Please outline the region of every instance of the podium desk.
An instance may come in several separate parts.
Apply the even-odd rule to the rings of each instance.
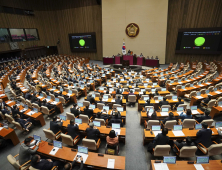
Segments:
[[[111,58],[103,57],[103,65],[107,65],[115,63],[114,62],[114,58]]]
[[[159,67],[159,59],[146,59],[145,62],[145,66],[152,67]]]

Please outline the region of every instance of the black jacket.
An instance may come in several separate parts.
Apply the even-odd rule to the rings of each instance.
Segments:
[[[180,101],[176,102],[175,107],[177,107],[181,104],[183,104],[185,103],[181,101],[179,102]]]
[[[167,101],[160,101],[159,104],[160,106],[165,105],[169,105],[169,102]]]
[[[116,99],[115,102],[117,104],[122,105],[122,100],[120,99]]]
[[[180,150],[183,146],[196,146],[195,145],[195,143],[193,142],[189,145],[185,142],[182,142],[180,143],[176,141],[175,144]]]
[[[123,126],[122,119],[117,118],[113,117],[113,119],[112,117],[108,123],[109,126],[112,126],[112,123],[119,123],[122,128]]]
[[[71,108],[70,111],[71,113],[75,115],[75,117],[79,116],[80,112],[80,111],[75,108]]]
[[[31,166],[37,169],[44,170],[51,170],[52,169],[54,165],[53,166],[53,162],[49,162],[49,161],[45,159],[41,159],[41,161],[35,164],[31,164]]]
[[[203,120],[210,119],[211,119],[211,116],[208,116],[207,115],[203,116],[199,117],[201,118],[196,119],[200,124]]]
[[[164,135],[161,133],[159,133],[154,139],[154,149],[156,145],[165,145],[169,143],[169,137]]]
[[[97,142],[99,138],[100,132],[98,129],[88,128],[86,129],[87,139],[93,139]]]
[[[25,95],[25,99],[26,99],[30,100],[32,96],[28,91]]]
[[[74,124],[76,125],[71,125],[70,123],[67,128],[68,134],[69,135],[74,139],[78,134],[79,127],[77,126],[79,125]]]
[[[76,169],[74,170],[82,170],[83,168],[83,162],[82,160],[79,168],[80,169],[78,169],[75,167],[76,161],[75,159],[72,163],[72,170]]]
[[[55,134],[60,131],[62,125],[62,121],[59,125],[58,122],[50,121],[50,130],[52,130],[54,134]]]
[[[212,131],[211,129],[202,129],[198,131],[196,135],[197,138],[195,142],[196,144],[201,143],[206,147],[208,148],[212,143],[211,139]]]
[[[37,97],[33,95],[31,98],[31,103],[33,103],[39,99]]]
[[[89,109],[85,108],[84,110],[84,114],[88,116],[90,118],[91,118],[93,114],[93,110],[91,109]]]
[[[175,117],[169,118],[171,117],[167,117],[163,120],[163,124],[167,123],[165,122],[171,120],[176,120],[176,118]]]

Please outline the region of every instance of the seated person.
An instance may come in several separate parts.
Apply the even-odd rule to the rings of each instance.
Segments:
[[[120,126],[123,127],[123,123],[121,118],[119,118],[118,112],[115,112],[115,116],[110,119],[108,123],[109,126],[112,126],[112,123],[120,123]]]
[[[196,121],[200,123],[204,120],[209,119],[211,119],[211,116],[209,116],[210,112],[211,111],[206,110],[205,113],[205,115],[201,115],[201,117],[197,118]]]
[[[87,101],[91,102],[89,103],[91,104],[95,103],[95,99],[93,98],[91,94],[90,93],[87,97]]]
[[[32,121],[31,118],[25,119],[21,119],[19,114],[17,114],[14,118],[15,121],[19,123],[20,123],[20,124],[22,127],[23,128],[28,132],[30,127],[31,127],[32,123],[30,122]]]
[[[6,106],[6,104],[1,98],[0,100],[0,108],[1,110],[0,111],[4,114],[2,115],[9,114],[11,113]]]
[[[181,97],[178,97],[178,102],[176,102],[175,107],[177,108],[180,104],[184,104],[185,103],[181,101]]]
[[[37,98],[37,100],[33,103],[36,103],[40,108],[42,106],[41,101],[41,100]]]
[[[92,123],[89,123],[89,128],[86,129],[87,140],[88,139],[92,139],[96,141],[96,144],[98,140],[100,135],[100,131],[98,129],[94,128],[94,123],[90,122]]]
[[[157,88],[154,94],[156,96],[160,95],[159,94]]]
[[[25,97],[23,98],[30,100],[31,100],[32,95],[31,95],[29,91],[25,94]]]
[[[63,95],[62,92],[62,90],[59,95],[59,96],[64,97],[65,101],[69,101],[70,99],[70,97],[66,95]]]
[[[153,104],[151,104],[149,98],[144,105],[144,110],[146,106],[153,106]]]
[[[195,146],[195,145],[194,141],[193,143],[191,137],[188,136],[188,138],[187,136],[185,140],[181,142],[177,142],[176,140],[173,141],[174,143],[177,147],[179,149],[180,149],[184,146]],[[175,146],[174,148],[173,146],[173,151],[177,153],[178,153],[178,151]]]
[[[130,95],[134,95],[133,91],[131,89],[128,95],[129,96]]]
[[[192,117],[191,110],[189,109],[187,109],[185,115],[183,111],[180,115],[181,120],[183,121],[185,119],[192,119]]]
[[[110,146],[114,146],[118,145],[119,142],[118,137],[117,135],[116,137],[116,134],[114,130],[111,130],[109,134],[106,138],[107,145]]]
[[[72,170],[76,169],[77,170],[76,165],[75,167],[76,161],[77,158],[78,160],[77,156],[74,161],[71,163],[66,163],[63,169],[64,170]],[[84,166],[83,168],[83,157],[82,156],[79,158],[81,162],[80,168],[79,166],[78,170],[83,170]]]
[[[75,103],[71,109],[70,107],[70,112],[75,115],[75,117],[79,116],[80,112],[80,109],[79,109],[77,104]]]
[[[104,103],[104,104],[106,103],[102,101],[102,97],[99,97],[99,101],[96,102],[99,103]]]
[[[202,143],[207,149],[210,145],[211,146],[212,143],[211,138],[212,134],[212,130],[210,129],[208,129],[208,124],[204,122],[203,124],[202,122],[202,129],[197,132],[196,137],[195,143],[197,143],[195,144]]]
[[[123,93],[119,90],[121,89],[117,89],[116,94],[121,94]]]
[[[118,96],[116,100],[115,99],[115,104],[117,104],[122,105],[122,101],[121,96]]]
[[[18,113],[20,115],[19,109],[17,105],[16,104],[12,107],[11,111],[12,109],[12,116],[15,117]]]
[[[36,93],[33,93],[32,97],[31,98],[31,103],[33,103],[37,101],[39,99],[36,97]]]
[[[160,133],[154,138],[153,143],[151,141],[148,146],[148,151],[152,153],[154,148],[157,146],[155,145],[165,145],[169,143],[169,137],[165,135],[169,134],[168,133],[168,129],[167,128],[163,128],[162,131],[162,133]]]
[[[42,106],[44,106],[48,108],[49,110],[49,111],[55,107],[57,107],[49,103],[48,104],[45,98],[42,102]]]
[[[173,113],[171,112],[170,112],[168,117],[167,117],[163,120],[163,124],[167,123],[166,122],[166,121],[175,120],[177,119],[175,118]]]
[[[88,116],[89,120],[93,115],[93,110],[88,108],[90,107],[89,106],[85,106],[84,110],[84,114]]]
[[[208,102],[211,100],[211,96],[209,94],[208,97],[205,99],[201,101],[201,106],[207,106]]]
[[[160,107],[163,105],[169,105],[169,103],[170,102],[166,101],[166,97],[163,97],[163,101],[160,101],[159,103]]]
[[[35,154],[31,159],[31,166],[36,169],[43,170],[50,170],[55,166],[59,166],[59,168],[61,167],[61,163],[57,161],[53,161],[50,159],[41,159],[41,157],[39,155]]]
[[[78,134],[79,128],[77,124],[75,124],[75,120],[73,119],[69,121],[71,122],[70,123],[67,128],[68,134],[69,135],[74,139]]]
[[[57,134],[61,129],[63,122],[60,122],[60,118],[58,122],[57,120],[57,118],[58,117],[54,116],[52,121],[50,121],[50,130],[52,130],[54,134]]]
[[[105,123],[108,118],[108,115],[106,114],[102,114],[102,112],[98,112],[96,115],[96,118],[100,119],[104,119]]]

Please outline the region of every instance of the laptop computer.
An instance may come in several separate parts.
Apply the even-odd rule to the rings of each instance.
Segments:
[[[215,128],[217,128],[222,127],[222,122],[216,122],[215,124]]]
[[[119,112],[123,112],[123,107],[117,107],[117,109]]]
[[[103,95],[103,99],[108,99],[108,95]]]
[[[147,112],[148,110],[150,114],[153,114],[154,110],[153,108],[147,108]]]
[[[195,124],[195,128],[196,130],[201,129],[202,129],[202,124]]]
[[[172,100],[177,100],[177,96],[172,96]]]
[[[66,121],[66,116],[62,115],[60,115],[60,119]]]
[[[71,94],[72,94],[72,90],[69,90],[68,93]]]
[[[175,164],[176,162],[176,156],[163,156],[163,163],[171,164]]]
[[[83,103],[79,102],[77,103],[78,107],[83,107]]]
[[[145,101],[149,100],[149,97],[145,97],[143,98],[144,100]]]
[[[33,108],[33,111],[36,113],[38,113],[38,109],[37,108]]]
[[[60,91],[63,92],[63,88],[60,88]]]
[[[53,86],[53,89],[56,89],[56,86]]]
[[[158,100],[163,100],[163,96],[158,96]]]
[[[115,90],[113,88],[109,88],[110,93],[111,92]]]
[[[198,82],[198,85],[202,84],[200,83],[202,82]]]
[[[105,77],[105,74],[102,74],[102,77]]]
[[[33,137],[36,143],[34,144],[39,144],[37,143],[41,142],[41,137],[37,135],[33,135]]]
[[[191,106],[191,111],[193,112],[197,111],[197,106]]]
[[[41,93],[40,96],[43,97],[44,97],[44,94]]]
[[[120,129],[120,123],[112,123],[112,129]]]
[[[152,125],[152,131],[161,131],[161,126],[159,125]]]
[[[78,152],[81,153],[88,154],[88,147],[80,146],[78,144]]]
[[[169,112],[169,108],[163,108],[162,107],[161,112]]]
[[[55,98],[55,101],[58,102],[59,102],[59,98]]]
[[[95,109],[95,105],[90,104],[89,107],[90,108]]]
[[[109,106],[103,106],[103,110],[109,111]]]
[[[62,148],[62,142],[61,142],[54,140],[53,141],[53,146],[58,148]]]
[[[101,122],[99,121],[93,121],[94,125],[94,126],[99,127],[101,127]]]
[[[217,88],[214,88],[214,91],[217,91]]]
[[[199,164],[208,164],[209,162],[209,156],[197,156],[196,159],[196,163]]]
[[[78,124],[82,124],[82,119],[78,118],[75,118],[75,123]]]
[[[209,92],[209,90],[206,90],[206,94],[210,93]]]
[[[162,88],[161,91],[166,91],[166,88]]]
[[[24,105],[25,109],[28,109],[28,105]]]
[[[181,132],[182,128],[182,125],[174,125],[174,126],[173,130],[176,131],[180,130]]]
[[[51,100],[51,96],[47,96],[47,99],[50,100]]]

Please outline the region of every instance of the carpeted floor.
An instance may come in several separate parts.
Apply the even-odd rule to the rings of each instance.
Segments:
[[[151,159],[155,159],[151,154],[147,152],[147,146],[143,147],[143,131],[144,127],[140,125],[140,114],[137,110],[137,103],[134,108],[127,106],[126,108],[127,112],[126,121],[126,141],[125,145],[121,143],[120,144],[120,156],[125,156],[126,158],[126,170],[149,170],[150,168],[150,161]],[[15,146],[10,142],[8,142],[8,146],[0,151],[0,170],[10,170],[14,168],[8,163],[7,159],[7,155],[12,154],[13,156],[19,153],[19,149],[20,145]],[[46,140],[43,130],[44,128],[47,129],[49,128],[49,121],[51,120],[46,119],[46,115],[45,117],[46,125],[42,127],[41,126],[37,126],[33,127],[29,134],[25,135],[22,134],[19,130],[15,130],[16,133],[19,138],[20,142],[22,142],[26,137],[31,136],[34,134],[41,136],[42,140]],[[104,153],[105,149],[105,141],[102,141],[102,142],[98,151],[100,153]],[[71,104],[65,108],[63,113],[61,114],[64,115],[70,111]],[[101,61],[89,61],[102,67],[104,67]],[[222,159],[221,155],[217,156],[215,156],[210,159]],[[222,121],[222,116],[215,118],[215,121]],[[11,97],[11,93],[10,95],[8,88],[4,89],[6,90],[7,96]],[[160,65],[160,67],[164,69],[168,67],[168,65]],[[81,97],[78,101],[83,101],[85,97]],[[188,104],[188,109],[189,107],[189,103],[185,102],[185,104]],[[10,125],[9,126],[13,128],[13,127],[14,126]],[[80,142],[77,144],[81,144],[81,140]],[[195,158],[191,158],[192,160]]]

